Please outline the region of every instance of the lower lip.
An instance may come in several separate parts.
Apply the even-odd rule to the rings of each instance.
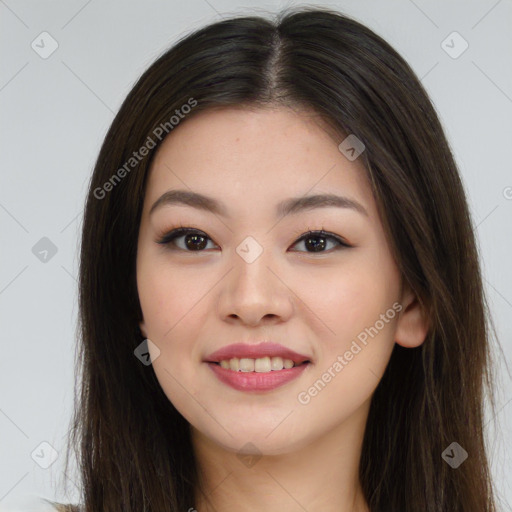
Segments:
[[[235,371],[223,368],[219,365],[211,362],[208,365],[212,370],[220,381],[239,391],[268,391],[279,387],[300,376],[310,363],[305,363],[288,369],[266,372],[247,372]]]

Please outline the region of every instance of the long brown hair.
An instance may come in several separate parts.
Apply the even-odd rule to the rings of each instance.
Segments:
[[[74,446],[83,486],[82,502],[84,512],[186,511],[192,507],[198,480],[188,424],[164,394],[151,367],[142,364],[133,352],[143,340],[137,326],[142,317],[136,286],[136,248],[148,170],[163,137],[155,136],[157,126],[172,132],[170,120],[178,109],[185,119],[207,109],[234,106],[306,108],[316,113],[340,143],[350,133],[364,142],[363,161],[390,244],[404,281],[413,289],[431,323],[425,342],[418,348],[408,349],[395,345],[389,364],[372,398],[360,462],[360,480],[371,512],[494,512],[496,508],[484,442],[483,405],[486,391],[493,392],[489,345],[492,323],[484,294],[474,231],[461,179],[443,130],[429,97],[411,68],[387,42],[363,25],[333,10],[305,7],[281,11],[274,21],[257,16],[242,16],[213,23],[181,39],[146,70],[126,98],[107,133],[92,175],[84,214],[79,276],[80,340],[77,361],[78,384],[69,447]],[[442,453],[455,441],[470,455],[456,470],[443,460]],[[148,143],[150,137],[154,145],[146,157],[131,163],[132,153]]]

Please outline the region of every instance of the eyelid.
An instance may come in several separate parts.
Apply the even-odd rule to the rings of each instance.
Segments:
[[[354,247],[348,241],[339,235],[325,230],[322,225],[322,229],[312,229],[308,227],[306,231],[300,230],[293,233],[292,237],[296,238],[296,243],[302,240],[308,236],[323,236],[334,239],[342,245],[346,247]]]
[[[209,235],[200,229],[187,226],[180,225],[180,226],[165,231],[162,235],[158,237],[156,243],[164,245],[168,244],[175,239],[186,234],[197,234],[202,235],[209,239],[213,241]]]

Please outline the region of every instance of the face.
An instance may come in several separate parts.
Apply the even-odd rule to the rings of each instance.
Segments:
[[[349,421],[351,417],[366,411],[371,397],[385,369],[395,342],[412,347],[422,342],[424,333],[415,323],[414,296],[402,291],[400,274],[393,259],[360,158],[350,161],[338,148],[338,144],[307,114],[283,108],[252,111],[236,108],[203,112],[181,123],[163,142],[150,169],[138,240],[137,285],[143,316],[140,329],[149,342],[154,371],[164,392],[197,433],[233,452],[251,441],[262,453],[277,454],[298,449]],[[240,343],[253,346],[263,341],[278,344],[303,356],[309,363],[270,372],[236,372],[211,362],[210,354],[231,344]],[[178,190],[205,195],[219,204],[215,211],[180,202],[162,202],[149,212],[164,193]],[[326,194],[338,195],[353,202],[310,204],[310,208],[277,209],[284,201]],[[256,360],[257,369],[266,369],[266,358],[280,351],[272,346],[269,352],[257,352],[263,362]],[[167,235],[181,226],[192,230],[172,237]],[[241,353],[249,366],[254,358]]]

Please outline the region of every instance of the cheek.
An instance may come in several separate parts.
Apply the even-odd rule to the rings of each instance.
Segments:
[[[147,262],[148,264],[141,263],[137,276],[139,298],[149,338],[152,334],[156,339],[165,337],[169,338],[173,330],[186,320],[198,301],[204,293],[204,281],[202,285],[197,273],[196,274],[173,270],[167,266]]]
[[[393,344],[393,336],[397,313],[392,307],[399,296],[399,276],[391,260],[376,252],[363,254],[357,256],[338,266],[326,269],[326,278],[311,274],[311,279],[302,279],[299,295],[308,310],[314,312],[315,336],[319,338],[317,345],[320,360],[324,362],[350,349],[353,340],[359,340],[363,347],[366,340],[365,357],[386,357]],[[380,347],[378,342],[371,344],[375,346],[370,349],[370,340],[381,340]]]
[[[159,355],[153,363],[155,371],[165,391],[172,391],[178,384],[169,376],[174,375],[181,382],[188,381],[187,387],[192,389],[192,380],[201,360],[200,346],[196,341],[206,337],[202,333],[208,321],[209,303],[210,297],[208,293],[216,282],[215,278],[205,276],[206,272],[191,268],[177,268],[167,262],[160,262],[148,259],[147,263],[141,259],[137,275],[139,296],[148,338],[153,341],[160,351]]]
[[[198,354],[194,341],[200,337],[200,326],[204,325],[204,319],[200,317],[200,308],[198,302],[205,292],[200,286],[200,279],[189,274],[170,269],[169,265],[163,266],[153,261],[146,266],[143,261],[138,269],[137,277],[140,302],[148,337],[158,348],[157,358],[152,355],[152,366],[160,386],[171,403],[190,421],[189,415],[194,409],[191,405],[191,396],[197,396],[196,381]]]
[[[368,401],[380,381],[389,360],[394,344],[394,334],[398,312],[392,307],[398,295],[398,290],[393,268],[375,265],[374,261],[366,262],[359,258],[358,265],[331,270],[330,277],[322,288],[308,289],[304,282],[303,295],[308,303],[314,305],[316,314],[320,317],[321,330],[315,330],[317,353],[317,362],[315,370],[297,398],[308,412],[315,408],[318,420],[327,424],[342,421]]]

